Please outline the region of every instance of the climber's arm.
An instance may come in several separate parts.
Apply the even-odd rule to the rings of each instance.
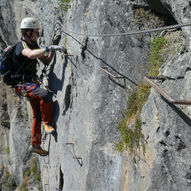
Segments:
[[[52,49],[50,52],[48,48],[48,52],[46,48],[35,49],[33,50],[29,48],[26,48],[22,50],[22,54],[30,59],[37,59],[37,58],[41,60],[45,65],[48,65],[52,59],[54,55],[54,51]],[[46,57],[45,55],[46,51],[48,55]]]
[[[50,46],[45,48],[45,52],[48,52],[48,54],[46,57],[45,55],[39,58],[45,65],[48,65],[51,61],[55,53],[55,51],[59,51],[64,53],[67,54],[67,49],[62,46],[56,45],[52,45]]]
[[[44,63],[42,64],[48,65],[51,61],[55,53],[55,51],[50,51],[47,56],[44,55],[40,57],[39,58],[40,61]]]
[[[35,59],[39,58],[43,56],[45,52],[45,49],[44,48],[36,49],[33,50],[29,48],[24,48],[22,51],[22,55],[23,55],[29,58],[30,59]]]

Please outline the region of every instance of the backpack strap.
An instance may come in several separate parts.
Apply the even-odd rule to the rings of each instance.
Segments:
[[[26,63],[25,59],[23,62],[16,71],[15,74],[18,74],[24,66]],[[22,41],[21,42],[24,48],[26,48],[27,45],[26,42]],[[17,45],[19,42],[16,44]]]
[[[23,69],[23,68],[26,63],[25,59],[14,73],[15,74],[11,75],[11,78],[18,78],[24,76],[18,73]],[[25,42],[23,40],[19,41],[19,42],[15,44],[15,48],[17,44],[21,42],[24,48],[27,48],[28,47],[26,43],[27,42]]]

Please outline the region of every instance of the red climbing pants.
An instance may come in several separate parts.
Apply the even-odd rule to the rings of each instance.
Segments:
[[[45,124],[52,125],[52,104],[49,94],[48,96],[48,91],[42,88],[38,87],[36,87],[36,88],[28,92],[25,92],[25,96],[29,98],[32,109],[33,117],[32,129],[31,144],[36,145],[40,145],[41,143],[41,136],[42,138],[41,131],[41,122],[43,122]],[[16,87],[16,90],[19,95],[23,95],[22,86],[20,86],[20,85]]]

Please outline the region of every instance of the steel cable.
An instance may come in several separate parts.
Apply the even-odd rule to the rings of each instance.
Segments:
[[[134,31],[133,30],[128,32],[123,33],[109,34],[89,34],[81,33],[70,31],[62,31],[66,34],[72,34],[80,36],[93,37],[103,37],[118,36],[135,35],[148,33],[161,31],[166,30],[178,28],[189,26],[191,26],[191,23],[183,23],[185,24],[180,24],[168,26],[162,27],[151,29],[144,30]]]

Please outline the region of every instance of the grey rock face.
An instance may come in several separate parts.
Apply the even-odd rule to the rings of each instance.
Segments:
[[[135,163],[130,157],[128,151],[122,154],[116,151],[115,145],[119,138],[119,133],[115,127],[121,119],[121,112],[126,108],[129,92],[134,89],[137,83],[142,80],[145,74],[148,60],[152,35],[137,36],[104,37],[98,38],[73,34],[72,32],[91,34],[123,33],[129,30],[140,30],[139,26],[133,22],[135,9],[139,7],[151,8],[157,10],[153,1],[126,0],[112,1],[107,0],[101,1],[88,1],[84,0],[76,1],[71,1],[67,12],[63,11],[55,0],[35,1],[1,1],[0,6],[1,27],[0,32],[0,41],[2,47],[19,39],[19,23],[24,16],[33,16],[37,18],[43,23],[45,43],[49,43],[54,23],[59,19],[62,23],[62,36],[60,44],[65,46],[73,56],[67,58],[58,52],[51,66],[49,75],[50,87],[54,92],[53,101],[55,128],[57,132],[55,135],[45,136],[42,144],[43,148],[49,150],[49,157],[39,157],[43,190],[53,191],[57,189],[69,191],[80,191],[84,190],[91,191],[109,191],[113,190],[148,191],[158,190],[163,191],[190,190],[190,129],[190,113],[189,106],[177,106],[168,103],[163,99],[152,89],[147,102],[144,107],[141,115],[143,132],[147,141],[145,155],[138,151]],[[5,141],[9,142],[10,150],[10,162],[6,165],[11,172],[18,175],[18,184],[23,179],[23,171],[26,167],[29,156],[28,149],[30,142],[30,133],[31,114],[24,104],[12,96],[11,92],[7,89],[7,111],[10,121],[9,137]],[[168,76],[174,79],[161,82],[157,82],[168,94],[177,99],[190,99],[190,52],[182,52],[182,53],[169,58],[160,69],[160,74]],[[160,6],[164,5],[160,12],[169,15],[168,9],[174,17],[177,22],[187,22],[189,18],[189,1],[172,1],[162,0]],[[112,78],[102,71],[100,67],[107,67],[108,71],[117,76],[121,74],[126,75],[126,80]],[[188,39],[190,38],[189,26],[183,30]],[[67,35],[63,32],[69,32],[72,36]],[[4,160],[1,154],[0,163]],[[27,122],[25,115],[28,110]]]
[[[178,23],[189,23],[190,21],[191,16],[190,9],[190,2],[188,1],[177,1],[165,0],[161,0],[161,1],[168,9],[172,14]],[[190,26],[188,27],[186,27],[182,29],[189,37],[188,41],[190,42],[190,28],[191,30]]]
[[[142,117],[144,120],[143,130],[148,138],[148,142],[152,144],[153,149],[155,153],[155,158],[151,172],[150,176],[151,180],[151,185],[148,190],[190,190],[189,181],[188,175],[190,166],[189,161],[190,153],[189,149],[190,141],[190,137],[188,136],[190,127],[190,119],[188,113],[188,106],[178,106],[170,104],[160,97],[156,92],[152,92],[147,103],[144,107],[142,114]],[[189,100],[189,96],[186,96],[189,91],[187,87],[188,78],[188,74],[186,73],[187,65],[190,61],[188,54],[184,54],[186,55],[177,56],[173,63],[170,64],[168,63],[164,66],[163,71],[165,74],[165,69],[172,72],[167,73],[171,76],[178,77],[180,73],[185,73],[183,78],[175,80],[165,82],[164,84],[160,84],[168,93],[170,95],[177,99],[182,99]],[[176,69],[172,70],[172,65],[177,66],[181,66]],[[150,110],[153,114],[148,114]]]

